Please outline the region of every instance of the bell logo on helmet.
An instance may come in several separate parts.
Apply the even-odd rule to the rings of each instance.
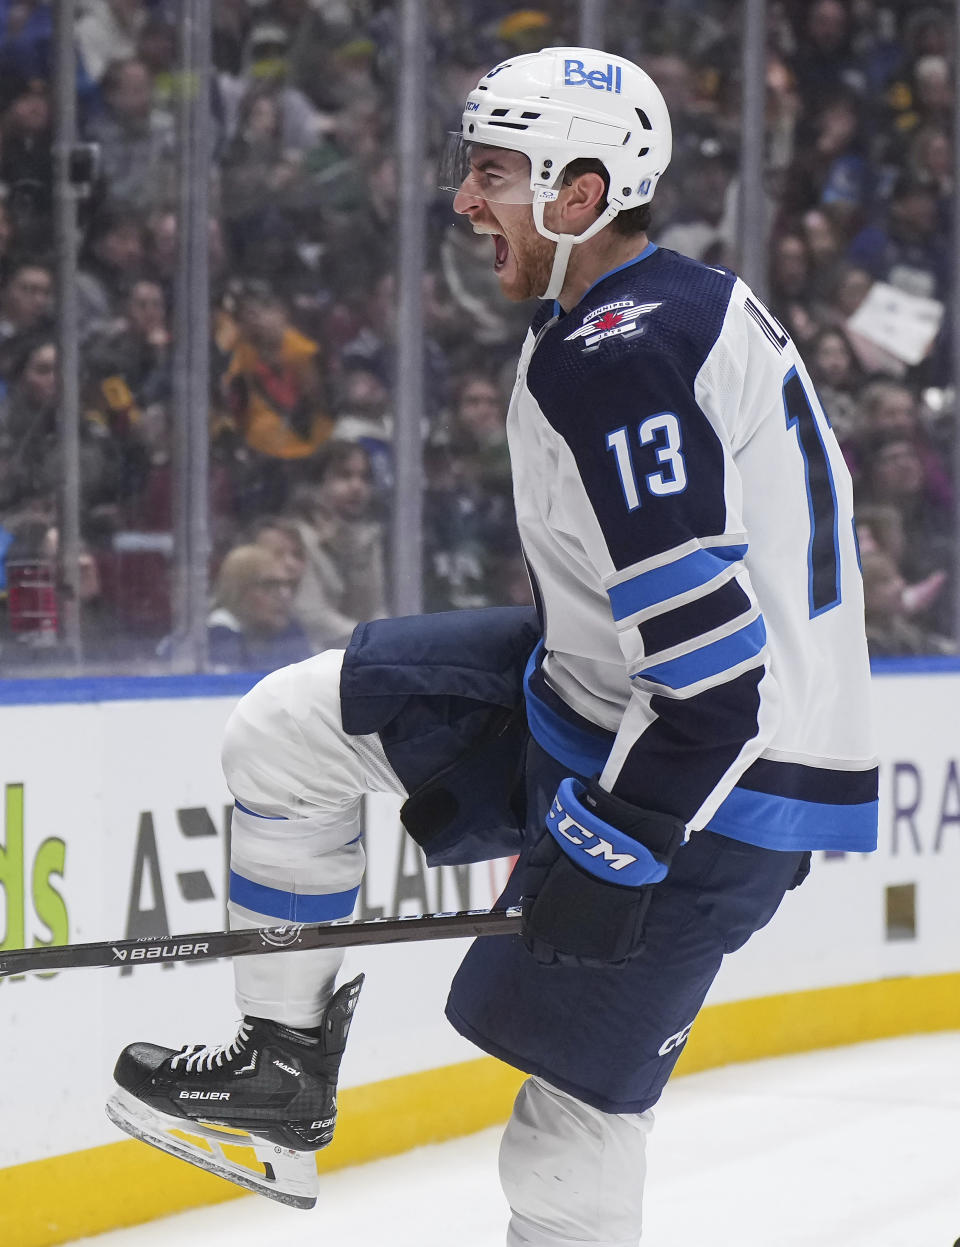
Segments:
[[[587,71],[583,60],[573,59],[565,59],[564,64],[564,72],[563,85],[568,86],[588,86],[594,89],[620,95],[622,86],[622,68],[608,62],[604,69],[594,69]]]

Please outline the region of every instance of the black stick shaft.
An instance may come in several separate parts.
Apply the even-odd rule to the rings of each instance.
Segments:
[[[0,950],[0,978],[35,971],[47,972],[84,967],[134,966],[304,950],[512,934],[520,931],[520,910],[475,910],[353,922],[338,922],[321,925],[291,925],[244,930],[204,932],[175,936],[86,943],[4,951]]]

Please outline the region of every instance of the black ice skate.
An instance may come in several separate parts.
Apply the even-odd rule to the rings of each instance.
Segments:
[[[113,1071],[117,1086],[106,1107],[108,1117],[121,1129],[139,1139],[231,1181],[286,1204],[303,1209],[314,1207],[319,1186],[314,1152],[331,1143],[337,1114],[336,1089],[340,1063],[364,975],[359,976],[333,994],[318,1028],[306,1032],[256,1017],[244,1017],[234,1042],[219,1047],[185,1046],[177,1052],[157,1045],[136,1042],[123,1050]]]

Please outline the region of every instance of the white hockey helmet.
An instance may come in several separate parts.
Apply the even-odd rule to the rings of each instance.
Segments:
[[[671,157],[672,139],[668,110],[659,88],[641,68],[625,59],[592,48],[550,48],[502,61],[484,76],[466,100],[459,134],[453,135],[441,162],[441,186],[452,191],[462,189],[491,202],[532,203],[535,227],[544,236],[558,243],[553,274],[544,298],[559,294],[571,246],[589,239],[621,212],[649,202]],[[573,160],[586,157],[601,161],[609,176],[606,209],[582,235],[558,235],[545,227],[544,205],[558,197],[564,169]],[[481,185],[476,178],[470,150],[477,145],[506,148],[524,153],[530,161],[529,184],[522,178],[511,184]]]

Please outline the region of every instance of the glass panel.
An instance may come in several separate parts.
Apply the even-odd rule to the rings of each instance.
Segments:
[[[740,189],[745,0],[554,4],[535,9],[429,0],[421,82],[426,89],[426,169],[404,167],[397,157],[399,3],[125,3],[121,22],[107,5],[76,0],[77,137],[81,145],[71,163],[78,189],[80,365],[80,550],[77,576],[83,661],[75,664],[66,643],[67,594],[57,573],[63,448],[58,441],[54,131],[54,4],[14,5],[0,14],[0,554],[5,578],[0,673],[174,670],[196,662],[188,621],[210,613],[210,667],[262,669],[345,641],[355,621],[392,610],[391,561],[397,542],[421,540],[393,524],[397,342],[409,311],[399,312],[397,224],[403,179],[422,178],[427,194],[422,310],[425,331],[423,601],[431,611],[529,600],[515,529],[504,425],[517,351],[534,308],[502,299],[491,239],[475,235],[438,187],[440,150],[478,78],[501,59],[603,30],[603,47],[638,61],[662,87],[672,114],[675,156],[654,197],[652,239],[710,263],[742,267],[762,253],[769,307],[799,344],[854,475],[871,644],[877,656],[953,652],[955,579],[952,358],[942,327],[949,298],[953,99],[950,14],[900,5],[768,4],[765,59],[766,132],[748,138],[764,155],[763,186]],[[198,82],[183,66],[196,13],[212,17],[210,207],[205,240],[195,236],[178,278],[178,253],[196,197],[195,127],[183,125]],[[209,329],[192,336],[201,270],[202,246],[210,269]],[[757,190],[760,224],[739,255],[738,208]],[[197,481],[197,425],[209,432],[209,467]],[[209,362],[209,394],[199,396],[189,360]],[[209,497],[210,561],[195,519]]]

